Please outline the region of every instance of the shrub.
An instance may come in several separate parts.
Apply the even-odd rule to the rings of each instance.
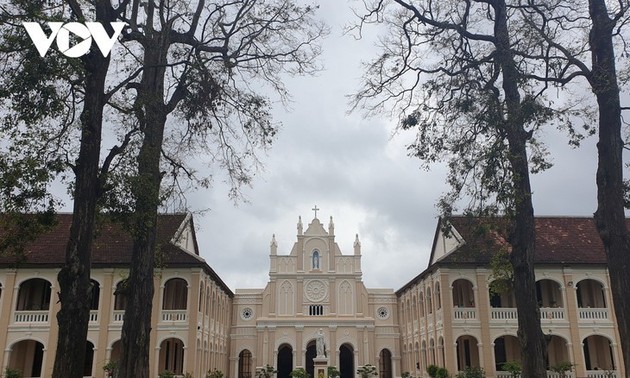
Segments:
[[[564,361],[552,366],[550,366],[550,370],[551,370],[556,373],[557,373],[562,377],[566,377],[566,372],[571,371],[575,365],[570,362],[566,361]]]
[[[431,378],[436,378],[438,367],[439,366],[433,365],[429,365],[426,369],[427,372]]]
[[[359,374],[362,378],[372,378],[378,375],[377,368],[371,364],[367,364],[356,370],[358,375]]]
[[[443,367],[439,367],[436,373],[436,378],[447,378],[449,377],[447,369]]]
[[[310,378],[310,376],[306,370],[304,368],[300,367],[295,369],[290,372],[290,376],[294,378]]]
[[[267,365],[263,368],[257,368],[256,371],[256,377],[259,378],[270,378],[274,376],[277,372],[272,366],[268,365]]]
[[[485,373],[483,369],[479,367],[468,367],[463,370],[463,371],[458,374],[457,373],[457,378],[485,378]]]
[[[333,366],[329,366],[327,370],[328,376],[328,378],[338,378],[340,377],[340,373],[338,369],[337,368]]]
[[[170,371],[166,370],[158,374],[158,377],[161,378],[174,378],[176,374]]]
[[[209,370],[206,374],[206,377],[204,378],[223,378],[224,376],[224,374],[220,371],[216,369],[215,369],[212,371]]]
[[[521,375],[522,369],[521,363],[517,361],[507,361],[509,362],[505,362],[502,366],[502,370],[505,371],[509,372],[512,376],[513,377],[518,377]]]
[[[6,378],[21,378],[23,377],[22,372],[21,370],[9,368],[8,367],[5,369],[4,376]]]
[[[109,360],[103,367],[104,372],[105,370],[106,377],[112,377],[117,366],[117,362],[115,361]]]

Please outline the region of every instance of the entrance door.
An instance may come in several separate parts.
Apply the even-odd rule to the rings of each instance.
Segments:
[[[355,378],[354,356],[354,352],[353,347],[347,344],[343,344],[340,348],[340,360],[339,364],[340,368],[340,378]]]
[[[311,341],[307,346],[307,348],[305,356],[306,365],[306,369],[310,377],[315,377],[314,374],[314,364],[313,360],[316,356],[316,343],[315,341]]]
[[[290,374],[293,369],[293,353],[292,348],[289,344],[284,344],[279,347],[278,353],[277,370],[277,378],[290,378]]]

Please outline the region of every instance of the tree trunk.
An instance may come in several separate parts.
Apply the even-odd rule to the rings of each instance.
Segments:
[[[509,239],[512,248],[510,259],[514,272],[514,287],[518,317],[518,335],[521,346],[522,368],[522,378],[538,377],[546,378],[546,368],[545,364],[546,346],[545,338],[541,329],[540,316],[536,293],[534,267],[535,237],[535,223],[531,192],[527,151],[526,147],[529,136],[525,130],[522,114],[522,105],[518,87],[519,77],[513,57],[510,51],[510,45],[505,2],[501,0],[495,3],[496,18],[494,31],[497,42],[497,58],[501,67],[507,112],[506,131],[509,147],[509,157],[512,173],[514,212]]]
[[[597,99],[599,110],[598,166],[596,174],[598,207],[595,213],[595,224],[604,245],[607,258],[611,289],[622,351],[626,377],[630,376],[630,295],[630,273],[630,241],[624,211],[623,168],[622,152],[623,142],[621,135],[621,110],[613,44],[613,35],[615,23],[609,18],[605,0],[589,0],[589,8],[592,24],[589,41],[592,55],[592,74],[590,78],[592,89]],[[616,361],[616,367],[622,366],[622,361]]]
[[[59,330],[52,378],[79,378],[83,376],[91,298],[91,284],[90,280],[91,254],[95,224],[96,207],[100,192],[99,177],[99,164],[103,115],[105,80],[109,65],[109,57],[105,58],[95,49],[83,59],[85,71],[85,90],[84,107],[80,117],[82,133],[78,158],[76,162],[73,213],[70,235],[67,245],[65,263],[58,275],[60,289],[59,296],[61,307],[57,315]],[[97,20],[107,20],[105,7],[100,1],[97,10]]]
[[[142,108],[140,116],[144,134],[143,141],[138,157],[138,176],[134,185],[134,194],[136,203],[133,226],[134,243],[132,261],[129,276],[127,294],[127,303],[122,331],[122,353],[117,378],[147,378],[149,374],[149,360],[152,304],[154,289],[153,281],[156,249],[156,229],[158,208],[160,203],[160,185],[161,181],[160,158],[167,113],[166,107],[163,101],[166,55],[168,44],[159,33],[155,33],[150,47],[146,48],[143,64],[145,68],[138,95],[138,103]]]

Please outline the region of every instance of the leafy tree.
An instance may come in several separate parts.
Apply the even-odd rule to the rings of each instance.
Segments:
[[[91,285],[90,281],[91,247],[96,225],[97,204],[104,190],[111,163],[125,148],[125,142],[112,148],[101,162],[101,145],[104,110],[113,91],[105,91],[110,58],[102,56],[98,49],[93,49],[80,59],[70,59],[51,50],[45,58],[39,56],[19,22],[24,21],[84,21],[91,20],[106,23],[114,20],[117,15],[109,1],[96,0],[90,4],[77,1],[60,1],[42,2],[16,1],[2,9],[2,18],[8,25],[2,31],[2,47],[5,73],[0,97],[7,116],[2,127],[10,138],[9,146],[0,159],[0,165],[11,160],[14,167],[30,167],[21,171],[14,169],[1,173],[0,185],[13,181],[21,184],[2,200],[4,204],[10,203],[22,211],[29,211],[33,206],[19,206],[29,200],[41,203],[51,197],[44,187],[60,174],[71,170],[75,177],[70,188],[74,201],[72,222],[66,252],[66,262],[58,274],[61,308],[57,315],[59,326],[53,377],[82,377],[90,306]],[[48,200],[48,213],[54,212],[53,201]],[[79,152],[74,155],[73,146]]]
[[[268,83],[283,98],[287,94],[280,77],[283,73],[311,74],[316,68],[314,59],[320,51],[314,43],[324,32],[323,26],[313,20],[314,7],[297,5],[287,0],[250,0],[207,2],[169,1],[156,3],[133,0],[128,3],[129,8],[122,18],[129,26],[124,36],[128,51],[138,52],[142,71],[138,80],[128,84],[129,94],[133,99],[131,109],[142,133],[133,175],[128,177],[129,205],[134,210],[129,221],[134,241],[128,293],[129,300],[122,329],[122,355],[119,365],[118,378],[139,378],[148,376],[149,341],[156,243],[155,239],[157,212],[164,198],[163,186],[164,164],[171,167],[173,176],[180,174],[195,180],[195,176],[181,155],[198,153],[200,148],[215,147],[216,160],[226,171],[235,188],[251,181],[251,162],[257,163],[255,149],[269,147],[276,132],[269,113],[269,103],[265,97],[253,91],[250,84],[253,79]],[[180,122],[167,129],[168,115],[176,115]],[[174,146],[179,155],[168,152],[169,145]]]
[[[517,34],[525,21],[511,10],[506,0],[473,1],[469,0],[434,1],[376,0],[367,4],[367,11],[359,26],[359,30],[370,23],[382,23],[388,27],[389,34],[383,41],[381,54],[366,66],[363,88],[354,96],[354,107],[364,107],[368,114],[392,107],[400,114],[400,128],[417,130],[416,140],[408,147],[410,155],[420,158],[426,166],[436,161],[446,161],[449,168],[448,182],[453,189],[440,200],[440,209],[447,217],[455,209],[459,200],[465,197],[471,199],[465,210],[477,216],[502,214],[508,222],[507,238],[511,248],[510,260],[514,273],[514,287],[518,312],[518,333],[521,344],[524,375],[542,377],[546,374],[544,359],[546,348],[536,297],[533,260],[534,254],[535,233],[530,174],[548,168],[545,149],[538,137],[541,127],[564,115],[546,105],[544,88],[533,80],[527,80],[525,73],[536,69],[528,60],[514,52],[524,50],[532,40]]]
[[[621,106],[620,93],[620,77],[617,66],[618,57],[627,56],[627,48],[624,36],[630,17],[630,1],[608,2],[604,0],[589,0],[586,8],[582,2],[570,1],[541,2],[529,0],[521,2],[520,11],[526,17],[528,30],[539,38],[539,48],[530,53],[528,57],[544,62],[547,70],[542,76],[531,75],[544,83],[589,85],[595,97],[598,114],[597,122],[599,138],[597,146],[598,152],[598,165],[596,177],[597,189],[597,209],[594,215],[595,223],[605,249],[611,283],[611,289],[620,337],[619,341],[624,357],[625,372],[630,371],[630,299],[627,294],[630,289],[630,277],[627,273],[630,262],[630,236],[626,223],[624,208],[627,204],[624,192],[628,186],[623,176],[623,151],[626,146],[622,133],[622,110],[628,110]]]

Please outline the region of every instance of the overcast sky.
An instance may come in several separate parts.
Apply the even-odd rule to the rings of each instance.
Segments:
[[[244,192],[249,202],[236,205],[227,198],[228,188],[218,180],[211,189],[191,195],[189,205],[191,209],[211,209],[203,215],[195,215],[200,253],[233,291],[238,288],[264,288],[268,279],[270,239],[275,233],[278,243],[278,254],[288,254],[296,240],[297,217],[301,215],[305,226],[312,220],[314,204],[319,207],[318,218],[327,226],[330,215],[334,218],[337,242],[343,254],[352,254],[355,234],[359,234],[362,245],[363,280],[368,288],[389,288],[397,290],[426,268],[437,219],[436,201],[445,190],[445,170],[438,165],[428,172],[420,169],[420,161],[406,156],[405,145],[414,135],[393,133],[395,121],[387,117],[365,119],[360,112],[349,114],[347,96],[358,89],[361,72],[361,62],[370,59],[376,52],[373,40],[356,41],[350,36],[344,36],[342,30],[353,18],[350,6],[359,2],[323,1],[319,12],[331,28],[330,36],[323,42],[325,70],[316,77],[286,80],[293,99],[290,112],[278,106],[274,114],[283,126],[273,147],[264,159],[265,169]],[[595,141],[592,137],[578,150],[568,148],[564,134],[549,129],[545,135],[551,150],[555,167],[533,178],[535,215],[558,215],[591,216],[595,209]]]

